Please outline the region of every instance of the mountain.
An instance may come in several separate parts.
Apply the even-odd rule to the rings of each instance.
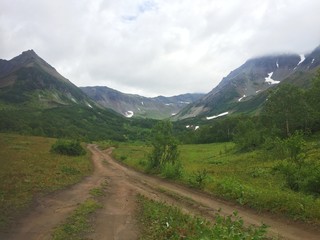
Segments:
[[[193,102],[203,96],[205,94],[186,94],[170,97],[165,97],[161,96],[153,98],[149,98],[137,95],[131,94],[126,94],[110,88],[106,87],[81,87],[81,90],[98,103],[103,107],[112,109],[117,112],[127,117],[137,117],[146,118],[161,119],[168,118],[177,113],[183,108],[187,105]]]
[[[41,58],[32,50],[29,50],[24,52],[20,55],[10,60],[0,60],[0,102],[3,107],[13,103],[16,105],[22,106],[26,105],[36,107],[45,108],[58,107],[56,106],[78,104],[90,107],[95,103],[76,86],[56,71],[56,69],[51,66]]]
[[[251,59],[246,62],[238,68],[230,72],[218,85],[202,98],[183,109],[180,113],[175,116],[175,119],[183,119],[193,117],[203,117],[214,118],[223,113],[242,112],[253,112],[257,110],[265,100],[268,94],[267,89],[274,87],[283,82],[292,83],[301,86],[309,86],[311,81],[312,77],[320,66],[320,46],[308,55],[289,54],[285,54],[269,56],[264,56]]]
[[[10,60],[0,60],[0,131],[62,138],[69,138],[80,139],[88,141],[109,139],[122,141],[129,139],[144,138],[144,125],[149,124],[148,122],[144,123],[130,121],[119,114],[111,110],[104,109],[97,104],[92,100],[76,86],[60,74],[51,66],[33,51],[33,50],[29,50],[24,52],[20,55]]]

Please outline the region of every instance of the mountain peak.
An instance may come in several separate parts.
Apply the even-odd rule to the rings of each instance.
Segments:
[[[37,60],[41,60],[40,59],[43,61],[35,52],[35,51],[31,49],[31,50],[24,51],[19,55],[18,56],[13,58],[11,61],[17,64],[23,64]]]
[[[40,57],[35,53],[36,52],[32,49],[24,51],[23,51],[21,55],[21,56],[36,57]]]

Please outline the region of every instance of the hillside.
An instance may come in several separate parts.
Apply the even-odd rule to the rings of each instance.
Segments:
[[[234,112],[255,112],[265,100],[268,94],[266,90],[284,82],[291,83],[301,86],[309,86],[312,79],[316,71],[320,66],[320,47],[319,47],[309,54],[303,55],[293,54],[266,56],[250,59],[238,68],[232,71],[213,89],[206,95],[194,103],[189,105],[178,114],[174,119],[182,119],[199,116],[200,117],[208,117],[225,112],[231,113]]]
[[[143,123],[130,121],[113,111],[108,109],[104,109],[97,104],[92,100],[76,86],[60,74],[51,66],[36,54],[33,50],[29,50],[10,60],[0,60],[0,132],[14,132],[42,136],[76,138],[85,140],[110,139],[121,141],[143,135],[143,131],[140,126]]]
[[[181,109],[185,107],[189,104],[197,100],[205,94],[186,94],[170,97],[165,97],[161,96],[152,98],[149,98],[133,94],[126,94],[110,88],[106,87],[101,87],[97,86],[95,87],[81,87],[80,89],[90,97],[102,106],[106,108],[112,109],[117,112],[127,117],[137,117],[144,118],[163,119],[168,118],[178,113]]]
[[[88,98],[80,89],[60,74],[51,66],[41,58],[32,50],[29,50],[24,52],[20,55],[8,61],[6,60],[0,60],[0,103],[3,108],[14,105],[15,107],[22,106],[30,106],[38,108],[48,108],[78,104],[84,106],[91,107],[96,104]]]

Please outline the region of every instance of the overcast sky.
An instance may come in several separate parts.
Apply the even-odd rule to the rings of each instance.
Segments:
[[[305,53],[310,51],[320,44],[320,0],[167,0],[55,0],[51,1],[39,0],[0,0],[0,58],[8,60],[28,49],[32,49],[77,86],[107,86],[128,93],[134,93],[146,96],[162,95],[167,96],[190,92],[208,92],[220,82],[222,78],[250,58],[260,55],[285,52]]]

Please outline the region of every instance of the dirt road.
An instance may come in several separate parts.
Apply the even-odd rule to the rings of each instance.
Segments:
[[[81,182],[68,189],[58,192],[39,200],[37,206],[6,233],[0,233],[0,239],[17,240],[42,239],[50,239],[52,229],[64,220],[76,207],[80,203],[89,197],[89,190],[100,185],[107,178],[108,185],[107,190],[107,195],[103,203],[103,209],[99,210],[96,215],[95,230],[89,237],[89,239],[103,240],[129,240],[138,238],[138,227],[135,221],[134,214],[136,206],[136,195],[139,193],[153,199],[167,202],[168,204],[178,206],[184,211],[193,214],[201,215],[208,219],[212,219],[217,210],[221,209],[220,214],[231,215],[236,209],[246,224],[259,224],[264,223],[270,226],[269,231],[272,235],[276,236],[280,235],[285,239],[291,239],[295,240],[302,239],[316,240],[320,239],[320,231],[306,225],[296,223],[283,219],[278,219],[273,216],[265,214],[259,214],[252,210],[240,207],[214,198],[204,193],[158,178],[139,173],[120,164],[110,157],[111,150],[101,151],[94,145],[87,146],[92,153],[94,168],[92,176],[88,177]]]

